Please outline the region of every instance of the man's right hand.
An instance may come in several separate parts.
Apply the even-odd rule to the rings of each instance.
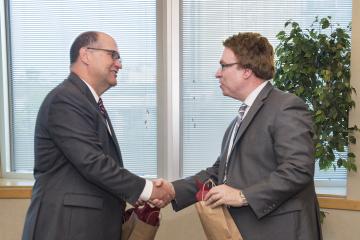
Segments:
[[[153,180],[153,189],[149,202],[154,205],[160,208],[162,208],[166,206],[169,202],[175,198],[175,191],[173,185],[169,182],[163,179],[155,179],[157,180]]]

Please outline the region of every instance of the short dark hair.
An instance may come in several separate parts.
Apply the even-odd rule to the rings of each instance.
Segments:
[[[274,75],[275,70],[274,65],[274,53],[273,48],[266,37],[264,37],[258,33],[249,32],[245,32],[236,34],[226,39],[223,43],[224,47],[230,48],[234,53],[238,60],[241,66],[251,69],[257,77],[266,80],[272,79]]]
[[[79,52],[82,47],[87,46],[95,42],[97,42],[98,38],[98,33],[94,31],[90,31],[82,33],[74,40],[74,41],[70,49],[70,63],[72,64],[76,61],[79,56]]]

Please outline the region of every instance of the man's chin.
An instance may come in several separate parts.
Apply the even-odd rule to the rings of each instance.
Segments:
[[[223,96],[226,96],[226,93],[221,84],[220,86],[219,86],[222,92]]]
[[[110,83],[109,85],[112,87],[116,86],[117,84],[117,79],[113,79]]]
[[[222,92],[223,96],[229,96],[226,92],[226,90],[225,92],[222,88]]]

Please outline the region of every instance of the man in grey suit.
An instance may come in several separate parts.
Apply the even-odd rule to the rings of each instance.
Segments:
[[[196,202],[195,194],[198,190],[195,183],[197,179],[204,182],[211,177],[217,184],[205,197],[206,203],[213,208],[223,204],[227,206],[240,232],[245,240],[315,240],[322,239],[321,229],[319,221],[319,208],[314,187],[314,148],[312,139],[313,133],[312,119],[304,102],[293,94],[286,93],[274,88],[268,80],[272,79],[274,74],[274,55],[272,47],[266,38],[257,33],[240,33],[226,39],[223,44],[225,48],[220,61],[221,66],[216,73],[223,95],[231,97],[242,102],[238,116],[231,122],[224,135],[220,154],[216,162],[210,167],[189,178],[175,181],[171,184],[160,180],[157,185],[165,185],[176,193],[175,198],[172,202],[174,210],[178,211]],[[163,206],[166,202],[154,200],[153,203]]]
[[[126,202],[134,204],[138,201],[145,201],[156,198],[168,201],[172,196],[162,188],[153,187],[153,183],[134,174],[124,168],[120,150],[112,124],[100,97],[106,90],[117,84],[117,73],[122,67],[117,45],[112,37],[102,32],[86,32],[79,35],[72,44],[70,51],[70,76],[47,95],[40,108],[36,122],[35,135],[35,160],[34,175],[36,180],[33,190],[31,203],[25,221],[23,236],[22,240],[63,240],[67,239],[86,240],[119,240],[121,236],[121,225]]]

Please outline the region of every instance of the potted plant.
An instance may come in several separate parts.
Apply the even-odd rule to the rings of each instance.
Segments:
[[[303,30],[295,21],[287,21],[285,24],[285,30],[278,33],[277,37],[280,42],[275,51],[277,56],[276,71],[274,79],[274,83],[278,88],[295,94],[303,99],[308,105],[313,117],[315,132],[314,140],[315,146],[315,156],[319,163],[320,169],[324,169],[340,167],[344,167],[349,171],[356,171],[355,154],[348,148],[349,144],[356,144],[356,139],[353,133],[358,130],[357,125],[349,126],[349,111],[355,106],[355,102],[352,100],[351,95],[355,90],[350,84],[350,67],[351,45],[350,37],[351,27],[351,23],[345,28],[331,24],[331,17],[327,17],[320,20],[316,17],[310,28]],[[347,158],[342,157],[336,158],[335,155],[342,152],[347,152]]]

